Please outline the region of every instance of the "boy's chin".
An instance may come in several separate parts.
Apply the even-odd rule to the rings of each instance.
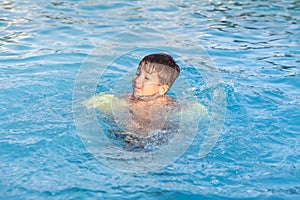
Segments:
[[[133,96],[144,96],[142,94],[137,92],[133,92]]]
[[[153,95],[146,94],[140,90],[138,89],[136,90],[134,90],[133,95],[138,96],[151,96]]]
[[[136,96],[140,96],[147,97],[148,96],[149,97],[154,95],[156,94],[151,95],[142,93],[143,92],[133,92],[133,95]]]

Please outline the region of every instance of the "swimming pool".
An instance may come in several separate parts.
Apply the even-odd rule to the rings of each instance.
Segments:
[[[56,199],[95,198],[152,199],[274,199],[298,199],[300,195],[299,136],[300,129],[299,70],[299,1],[199,1],[113,1],[109,3],[102,1],[7,1],[0,2],[0,61],[1,65],[0,92],[1,106],[0,125],[0,194],[3,199]],[[102,164],[83,144],[75,124],[72,105],[74,84],[83,65],[93,53],[114,36],[124,32],[128,34],[118,39],[121,46],[129,46],[135,42],[142,51],[128,52],[116,45],[117,51],[108,46],[106,54],[123,53],[113,68],[114,73],[105,75],[106,85],[98,84],[97,91],[108,90],[114,83],[114,79],[133,68],[145,51],[168,46],[167,50],[183,63],[199,57],[186,49],[190,47],[198,47],[208,54],[210,59],[218,69],[223,81],[226,95],[226,115],[219,139],[206,158],[198,157],[198,143],[202,138],[197,136],[193,143],[179,159],[169,165],[158,170],[144,173],[124,173]],[[195,73],[191,67],[183,66],[182,78],[190,82],[192,91],[201,103],[208,105],[211,99],[204,78]],[[143,33],[150,33],[153,29],[156,34],[149,34],[147,39],[138,37]],[[177,36],[185,39],[177,41]]]

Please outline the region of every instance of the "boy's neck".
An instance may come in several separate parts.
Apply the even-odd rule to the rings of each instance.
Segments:
[[[165,95],[162,95],[158,93],[156,93],[156,94],[148,96],[141,96],[132,94],[132,95],[131,99],[137,101],[141,101],[148,102],[156,100],[162,97],[165,97]]]

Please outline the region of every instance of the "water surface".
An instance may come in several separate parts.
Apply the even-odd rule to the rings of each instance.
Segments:
[[[235,199],[240,198],[273,199],[298,199],[300,194],[299,147],[300,135],[299,96],[299,17],[300,2],[296,0],[280,1],[170,1],[113,1],[109,3],[102,1],[7,1],[0,2],[0,126],[0,190],[2,199],[94,198],[155,199]],[[72,111],[72,98],[73,88],[77,73],[89,54],[102,43],[112,36],[124,31],[134,34],[140,34],[135,31],[149,28],[159,30],[157,37],[167,40],[181,34],[185,35],[186,41],[179,41],[176,45],[181,44],[196,43],[206,51],[219,70],[224,81],[227,97],[227,103],[225,123],[217,144],[206,158],[200,159],[197,155],[197,138],[189,150],[176,162],[158,171],[141,174],[133,174],[121,173],[103,165],[88,152],[77,133]],[[210,88],[205,86],[202,79],[187,66],[183,66],[182,76],[191,81],[193,91],[204,104],[209,103],[208,92]],[[128,61],[122,59],[114,70],[120,73],[133,66],[140,58],[134,57]],[[139,41],[139,47],[143,47],[146,42],[160,47],[162,43],[153,36],[147,42]],[[130,38],[124,38],[123,44],[130,43]],[[105,77],[111,81],[107,84],[113,84],[113,77]],[[163,35],[163,30],[174,33]],[[191,54],[184,59],[194,59]]]

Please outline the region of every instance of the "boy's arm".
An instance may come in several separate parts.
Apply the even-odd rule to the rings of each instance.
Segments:
[[[83,105],[88,109],[90,109],[95,108],[99,110],[104,114],[112,114],[112,111],[117,110],[127,105],[126,101],[123,100],[117,97],[112,94],[107,94],[102,92],[98,94],[83,102]]]

